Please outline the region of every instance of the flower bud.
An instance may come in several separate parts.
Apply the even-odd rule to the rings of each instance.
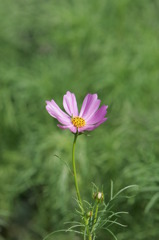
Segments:
[[[92,217],[93,213],[94,212],[90,211],[88,213],[87,211],[87,216],[88,218]]]
[[[104,198],[104,196],[103,192],[96,192],[95,194],[94,192],[93,198],[99,202],[103,202]]]

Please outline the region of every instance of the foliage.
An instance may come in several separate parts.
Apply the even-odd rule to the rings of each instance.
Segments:
[[[66,165],[62,163],[64,161],[71,165],[71,149],[73,138],[70,132],[59,130],[56,126],[56,121],[50,118],[45,109],[45,100],[57,99],[58,104],[62,106],[61,97],[67,90],[74,91],[80,103],[87,92],[98,94],[103,103],[108,104],[108,121],[98,129],[91,133],[91,137],[81,136],[78,143],[77,166],[80,189],[94,181],[99,186],[103,185],[103,191],[106,197],[109,191],[110,179],[114,182],[115,192],[124,187],[131,184],[136,184],[140,187],[136,197],[128,199],[121,199],[119,203],[123,211],[127,211],[131,214],[125,216],[124,223],[129,226],[123,230],[115,226],[114,230],[119,240],[133,239],[140,240],[155,240],[159,237],[158,233],[159,187],[159,169],[158,160],[159,156],[158,139],[159,128],[158,123],[159,116],[158,105],[159,99],[158,74],[159,58],[158,43],[159,39],[158,24],[158,14],[159,4],[157,0],[138,1],[124,0],[118,1],[114,0],[88,1],[63,0],[47,1],[27,0],[23,1],[1,0],[0,5],[0,104],[0,159],[0,215],[1,239],[12,240],[36,240],[41,239],[51,232],[63,228],[63,221],[73,221],[72,211],[76,206],[74,201],[75,193],[72,177]],[[101,233],[100,239],[113,239],[109,234]],[[89,200],[92,193],[84,190],[82,194]],[[66,234],[60,235],[59,239],[67,239]],[[77,235],[74,239],[78,239]]]

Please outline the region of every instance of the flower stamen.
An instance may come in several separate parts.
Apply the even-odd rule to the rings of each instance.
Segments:
[[[78,128],[85,126],[85,124],[86,124],[84,119],[80,117],[76,116],[78,117],[72,117],[71,121],[74,126]]]

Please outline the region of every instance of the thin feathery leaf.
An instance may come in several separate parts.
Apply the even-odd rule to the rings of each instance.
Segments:
[[[80,222],[74,221],[67,221],[69,222],[64,222],[64,224],[80,224]]]
[[[77,198],[73,198],[77,203],[81,211],[82,214],[83,210],[82,212],[83,209],[80,202]]]
[[[108,219],[110,219],[114,216],[120,217],[120,214],[128,214],[128,212],[117,212],[115,213],[111,214],[113,215],[108,216]]]
[[[62,230],[57,230],[49,234],[44,238],[43,239],[43,240],[47,240],[49,238],[53,235],[57,233],[64,232],[66,232],[66,229],[60,229]]]
[[[83,217],[83,213],[79,211],[76,209],[75,210],[79,216],[80,215],[82,217]]]
[[[78,234],[83,235],[83,232],[78,231],[74,230],[68,230],[65,232],[73,232]]]
[[[155,203],[159,198],[159,193],[156,193],[150,200],[146,206],[144,212],[147,213],[148,213]]]
[[[117,238],[111,230],[107,228],[102,228],[108,231],[114,238],[115,240],[119,240]]]
[[[116,221],[117,219],[113,221],[109,220],[106,222],[110,222],[110,223],[118,225],[122,227],[127,227],[127,225],[122,224]]]
[[[92,182],[93,187],[97,190],[95,191],[98,191],[98,188],[95,183]]]
[[[84,240],[86,240],[87,234],[87,228],[85,226],[84,235]]]
[[[61,158],[57,155],[55,154],[54,156],[56,157],[66,165],[70,173],[73,175],[73,173],[68,163]]]
[[[137,185],[130,185],[126,187],[125,187],[119,191],[113,196],[112,201],[114,199],[123,192],[128,189],[135,187],[137,187]]]
[[[89,207],[92,207],[92,204],[85,200],[82,201],[86,203],[87,203]]]
[[[113,181],[111,179],[111,187],[110,196],[110,200],[114,199],[113,198]]]
[[[73,228],[80,227],[85,227],[85,225],[81,224],[76,225],[72,226],[66,230],[66,232],[72,230]]]

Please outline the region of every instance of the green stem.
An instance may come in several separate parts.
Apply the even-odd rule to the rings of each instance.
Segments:
[[[94,223],[95,224],[97,220],[98,210],[98,204],[97,202],[95,214]]]
[[[99,203],[97,201],[96,206],[95,214],[94,218],[92,230],[91,232],[93,233],[95,226],[96,220],[97,222],[98,211],[99,207]]]
[[[78,185],[77,178],[76,170],[75,159],[75,148],[76,142],[78,135],[78,133],[76,133],[74,138],[72,150],[72,162],[73,168],[74,178],[76,191],[78,202],[80,206],[83,216],[84,216],[85,213],[83,206],[82,200],[81,199]],[[87,229],[88,239],[88,240],[92,240],[92,236],[89,230],[89,226],[86,224],[88,224],[86,218],[84,217],[84,221],[87,228],[85,229]],[[84,234],[84,240],[86,239],[86,231]]]
[[[90,234],[89,236],[89,240],[92,240],[92,236]]]
[[[72,150],[72,161],[73,169],[74,177],[76,192],[79,204],[83,214],[84,214],[84,211],[82,201],[80,195],[78,184],[77,179],[76,169],[75,160],[75,146],[78,135],[78,133],[76,133],[74,139]]]

